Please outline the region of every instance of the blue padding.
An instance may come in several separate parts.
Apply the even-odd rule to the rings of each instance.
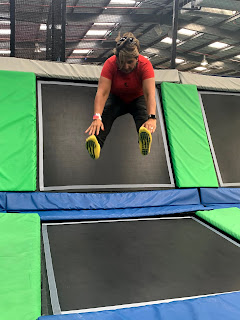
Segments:
[[[234,204],[239,203],[240,205],[240,188],[202,188],[200,189],[201,203],[205,205],[218,204]]]
[[[6,192],[0,192],[0,212],[6,212],[7,207],[6,200]]]
[[[199,194],[197,189],[184,189],[180,190],[172,189],[173,190],[150,191],[137,192],[119,193],[59,193],[44,193],[40,192],[18,193],[7,193],[7,210],[12,212],[17,211],[26,211],[71,210],[94,209],[108,209],[129,208],[148,207],[193,205],[200,204]]]
[[[240,203],[236,204],[217,204],[205,205],[204,210],[212,210],[217,209],[230,208],[235,207],[236,209],[236,207],[240,209]]]
[[[205,206],[199,205],[189,205],[185,206],[178,206],[156,207],[134,208],[117,209],[113,209],[101,210],[103,209],[95,210],[63,210],[41,211],[36,211],[40,216],[42,221],[59,220],[78,220],[103,219],[126,218],[154,216],[167,215],[188,212],[194,212],[200,210],[206,210]],[[35,213],[32,210],[31,213]],[[25,211],[24,213],[29,213]]]
[[[118,310],[93,312],[81,314],[46,316],[40,317],[39,320],[121,320],[195,320],[240,320],[240,292],[234,292],[236,293],[223,294],[214,296],[198,298],[172,302],[140,307],[129,308]]]

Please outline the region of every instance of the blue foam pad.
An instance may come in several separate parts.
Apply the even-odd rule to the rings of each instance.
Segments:
[[[234,206],[238,203],[240,204],[240,188],[200,188],[200,191],[201,203],[205,205],[216,204],[235,204],[231,206]]]
[[[139,208],[144,207],[174,206],[195,205],[200,205],[200,200],[198,190],[193,188],[194,189],[186,189],[178,190],[174,189],[170,190],[150,191],[119,193],[48,193],[40,192],[18,193],[7,193],[7,210],[12,212],[17,211],[30,211],[67,210],[99,209]]]
[[[114,209],[109,209],[105,210],[101,209],[97,210],[62,210],[40,211],[36,211],[40,216],[42,221],[59,220],[78,220],[105,219],[126,218],[154,216],[168,215],[181,213],[188,212],[202,211],[206,209],[203,205],[187,205],[185,206],[174,206],[154,207],[136,208]],[[29,213],[33,213],[34,211],[29,212]],[[28,213],[28,212],[24,211],[24,213]]]

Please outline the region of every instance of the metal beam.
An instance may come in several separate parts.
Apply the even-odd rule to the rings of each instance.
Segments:
[[[176,42],[177,38],[178,22],[179,4],[179,0],[174,0],[173,7],[173,15],[172,32],[172,39],[171,56],[171,69],[175,69],[176,67],[176,63],[175,61],[176,57]]]
[[[189,23],[183,20],[179,20],[179,29],[182,28],[186,28],[195,31],[204,33],[218,36],[222,38],[229,38],[234,40],[238,42],[240,41],[239,35],[233,33],[233,32],[217,28],[206,26],[199,24],[193,23]]]
[[[16,11],[15,4],[15,0],[10,0],[10,27],[11,31],[10,38],[10,57],[15,57],[15,9]]]

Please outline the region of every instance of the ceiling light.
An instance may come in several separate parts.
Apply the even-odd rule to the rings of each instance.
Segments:
[[[230,10],[215,8],[205,7],[201,7],[201,10],[199,11],[203,12],[217,14],[230,16],[234,15],[234,11]]]
[[[177,31],[179,32],[177,33],[189,36],[192,36],[196,34],[197,32],[193,30],[183,28]]]
[[[100,35],[98,36],[102,35],[101,36],[105,35],[108,31],[109,30],[90,30],[85,34],[88,35]]]
[[[89,53],[89,49],[75,49],[73,52],[73,54],[82,53],[80,54],[85,54]]]
[[[4,49],[0,49],[0,54],[9,54],[12,52],[10,50]]]
[[[3,25],[10,25],[10,21],[8,20],[0,20],[0,24]]]
[[[240,55],[236,55],[238,56],[235,56],[235,58],[240,59]]]
[[[35,48],[34,52],[37,53],[41,53],[41,51],[40,47],[38,43],[35,44]]]
[[[40,30],[47,30],[47,25],[45,24],[41,24],[40,26]]]
[[[201,66],[194,68],[194,70],[199,71],[203,71],[208,69],[205,67],[199,67]]]
[[[116,24],[114,23],[94,23],[95,26],[113,26]]]
[[[172,44],[172,39],[173,38],[167,37],[163,39],[162,38],[161,42],[169,44]],[[178,39],[176,39],[176,42],[178,43],[181,41]]]
[[[180,58],[176,58],[175,61],[178,65],[179,64],[185,62],[185,60]]]
[[[228,47],[228,44],[221,42],[215,42],[211,44],[210,43],[209,47],[221,49]]]
[[[204,55],[203,59],[201,63],[201,66],[205,66],[208,65],[208,62],[205,55]]]
[[[132,5],[136,3],[136,1],[132,0],[111,0],[110,3],[111,4],[127,4]]]
[[[7,35],[11,34],[11,30],[9,29],[0,29],[0,34],[3,35]]]
[[[157,54],[159,54],[159,50],[155,48],[148,48],[144,50],[144,53],[151,54],[159,55]]]

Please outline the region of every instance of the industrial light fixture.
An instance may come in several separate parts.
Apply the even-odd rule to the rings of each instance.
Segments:
[[[0,29],[0,34],[3,35],[10,35],[11,34],[11,30],[9,29]]]
[[[111,0],[110,3],[111,4],[120,4],[129,5],[133,5],[137,2],[134,0]]]
[[[181,64],[181,63],[185,62],[185,60],[180,58],[176,58],[175,61],[177,64]]]
[[[0,24],[3,25],[10,25],[10,21],[8,20],[0,20]]]
[[[10,50],[4,49],[0,49],[0,54],[9,54],[12,52]]]
[[[89,30],[89,31],[85,34],[89,36],[90,35],[103,36],[109,31],[107,30]]]
[[[41,53],[41,51],[40,47],[38,43],[35,43],[35,48],[34,52],[37,53]]]
[[[205,55],[204,54],[203,59],[201,63],[201,66],[205,66],[208,65],[208,62]]]
[[[89,49],[75,49],[73,52],[73,54],[88,54],[89,53]]]
[[[165,37],[165,38],[161,40],[161,42],[169,44],[172,44],[172,38],[168,37]],[[178,43],[181,41],[178,39],[176,39],[176,42]]]
[[[188,36],[192,36],[196,34],[197,32],[193,30],[182,28],[177,32],[180,34]]]
[[[236,12],[236,11],[229,10],[209,7],[201,7],[201,12],[210,13],[222,15],[231,16],[237,13]]]
[[[209,47],[220,49],[222,49],[228,47],[228,44],[221,42],[215,42],[211,44],[210,43]]]
[[[40,30],[44,30],[43,31],[47,30],[47,25],[45,24],[41,24],[40,26]]]
[[[116,23],[111,23],[105,22],[107,23],[103,22],[99,22],[101,23],[94,23],[94,26],[114,26],[115,24]]]
[[[206,69],[208,68],[204,67],[199,66],[199,67],[194,68],[194,70],[199,71],[203,71],[208,70]]]

